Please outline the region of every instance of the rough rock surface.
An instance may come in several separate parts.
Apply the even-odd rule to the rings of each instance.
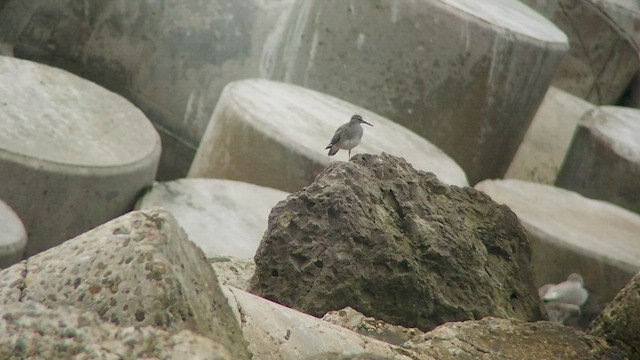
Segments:
[[[243,290],[247,290],[249,285],[250,280],[255,271],[255,263],[253,259],[248,259],[225,256],[218,256],[214,257],[207,257],[207,260],[211,265],[215,272],[220,283],[229,285]]]
[[[415,354],[400,347],[362,335],[287,307],[277,304],[244,291],[223,285],[222,289],[235,313],[237,321],[242,328],[242,332],[249,343],[249,350],[253,353],[254,359],[285,360],[298,360],[328,352],[352,354],[374,354],[381,357],[387,357],[398,360],[416,360]],[[434,360],[430,356],[424,360]]]
[[[209,339],[185,330],[172,334],[151,326],[123,328],[101,320],[95,313],[81,311],[71,307],[61,307],[54,309],[49,309],[39,303],[14,303],[3,305],[0,310],[0,358],[5,359],[131,359],[151,358],[169,360],[189,359],[198,360],[229,360],[234,359],[222,346]]]
[[[0,272],[0,298],[4,302],[11,301],[37,301],[49,307],[72,306],[97,313],[101,319],[123,326],[140,326],[153,325],[172,332],[187,329],[214,339],[230,351],[238,359],[249,358],[245,343],[226,300],[220,289],[215,275],[200,249],[188,240],[174,218],[162,208],[149,210],[132,212]]]
[[[322,320],[338,325],[363,335],[393,344],[399,345],[423,333],[422,331],[416,328],[407,328],[396,325],[387,324],[372,317],[367,317],[350,307],[347,307],[343,309],[329,312],[322,317]]]
[[[631,359],[640,359],[640,273],[638,273],[618,294],[614,299],[594,321],[589,329],[588,333],[605,338],[611,344],[621,348],[627,350]]]
[[[310,314],[321,316],[327,312],[350,306],[366,315],[394,324],[428,330],[445,322],[494,316],[532,321],[542,319],[545,315],[535,287],[529,261],[531,254],[528,237],[516,217],[507,207],[497,205],[481,192],[440,183],[433,174],[417,171],[402,159],[385,155],[355,155],[350,162],[334,164],[321,173],[313,184],[283,201],[272,210],[268,227],[255,258],[257,268],[250,285],[251,292]]]
[[[510,359],[529,360],[552,359],[574,360],[597,359],[624,359],[624,353],[618,348],[610,346],[602,339],[555,323],[544,321],[532,323],[494,318],[486,318],[478,321],[473,321],[450,323],[441,326],[432,331],[404,344],[404,348],[432,356],[438,359]]]

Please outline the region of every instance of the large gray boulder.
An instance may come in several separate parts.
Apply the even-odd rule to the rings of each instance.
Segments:
[[[593,322],[588,332],[591,334],[605,338],[611,344],[627,350],[631,359],[640,359],[640,273],[637,273],[631,280],[618,294],[615,298]]]
[[[507,168],[568,47],[566,36],[548,20],[517,1],[507,0],[464,1],[458,0],[384,0],[380,1],[360,0],[297,0],[284,25],[284,33],[272,54],[274,64],[271,79],[294,83],[335,96],[383,115],[410,129],[439,147],[463,168],[472,184],[486,178],[502,177]]]
[[[0,359],[11,359],[132,359],[150,358],[169,360],[189,359],[194,360],[235,360],[224,347],[207,338],[186,330],[173,334],[152,326],[136,327],[120,327],[102,320],[94,313],[69,307],[51,309],[33,302],[22,303],[16,302],[0,306],[0,329],[3,333],[0,337]]]
[[[278,36],[277,24],[279,18],[284,16],[291,0],[241,0],[134,1],[104,0],[97,1],[53,0],[44,2],[37,0],[0,0],[0,44],[5,43],[16,56],[57,66],[83,76],[124,96],[136,105],[153,121],[162,137],[163,151],[159,174],[162,179],[175,179],[185,175],[223,87],[229,82],[247,77],[267,76],[269,48],[265,45]]]
[[[314,183],[280,203],[272,210],[268,227],[255,257],[256,271],[251,281],[250,292],[316,316],[349,306],[365,314],[389,323],[429,330],[445,322],[494,316],[532,321],[546,318],[533,281],[530,259],[529,239],[514,214],[506,207],[497,205],[483,194],[472,189],[445,185],[432,174],[418,171],[402,159],[384,154],[380,156],[370,155],[355,155],[350,163],[335,163],[320,174]]]
[[[97,313],[101,319],[123,326],[155,326],[173,333],[183,330],[189,330],[214,340],[228,349],[235,359],[249,359],[250,355],[226,299],[220,290],[216,276],[201,250],[188,240],[175,219],[166,210],[153,209],[130,213],[81,235],[47,251],[43,252],[0,272],[0,298],[3,303],[33,301],[41,303],[50,308],[69,306]]]
[[[161,150],[160,138],[150,122],[139,109],[120,96],[65,71],[29,61],[6,57],[0,57],[0,174],[0,198],[13,208],[23,222],[28,234],[26,255],[30,256],[47,249],[131,210],[140,192],[152,183],[155,177]]]

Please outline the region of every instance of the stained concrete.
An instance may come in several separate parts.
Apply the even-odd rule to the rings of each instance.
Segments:
[[[556,185],[579,193],[587,197],[607,201],[640,214],[640,140],[640,110],[622,107],[604,106],[595,109],[585,114],[580,121],[565,159],[558,175]]]
[[[567,38],[555,25],[519,2],[508,0],[463,1],[457,0],[383,1],[355,0],[297,0],[286,21],[280,41],[273,44],[270,79],[290,82],[329,94],[376,112],[410,129],[439,147],[461,165],[472,184],[486,178],[501,177],[507,168],[568,47]]]
[[[505,177],[547,184],[553,184],[567,152],[579,120],[583,115],[595,106],[575,96],[554,87],[550,87],[531,124],[510,165]]]
[[[28,233],[26,256],[33,255],[131,210],[140,191],[152,183],[156,173],[161,150],[159,136],[143,113],[122,97],[65,71],[44,65],[8,57],[0,57],[0,165],[0,197],[10,205],[22,220]]]
[[[139,201],[135,208],[141,209],[161,206],[173,214],[184,229],[190,240],[200,247],[208,257],[221,256],[233,256],[243,258],[253,258],[264,232],[267,228],[267,222],[271,209],[280,201],[285,199],[289,193],[273,189],[236,181],[213,179],[199,179],[192,178],[165,182],[157,182]]]
[[[352,156],[358,153],[378,154],[385,152],[403,157],[417,169],[435,173],[443,182],[462,186],[468,184],[464,172],[454,161],[438,148],[411,131],[375,113],[323,93],[284,83],[258,79],[248,79],[229,84],[221,96],[189,173],[189,177],[210,177],[237,180],[291,192],[297,191],[310,184],[320,172],[332,161],[347,161],[348,155],[344,150],[332,157],[328,156],[325,148],[338,127],[349,120],[353,114],[359,114],[374,127],[365,126],[363,138],[359,146],[352,150]]]
[[[532,249],[532,264],[538,285],[563,281],[569,273],[576,272],[582,275],[594,303],[605,303],[613,298],[616,294],[640,268],[640,215],[605,202],[586,198],[574,192],[546,185],[517,180],[488,180],[475,185],[476,189],[483,191],[498,203],[506,204],[514,211],[530,236]]]
[[[23,224],[19,217],[16,214],[6,203],[0,200],[0,269],[5,268],[21,260],[27,241],[27,234]]]

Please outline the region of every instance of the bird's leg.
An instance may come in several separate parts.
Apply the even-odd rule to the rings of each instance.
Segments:
[[[349,156],[348,154],[349,157],[348,160],[350,160],[350,151],[351,151],[349,148],[348,152]]]

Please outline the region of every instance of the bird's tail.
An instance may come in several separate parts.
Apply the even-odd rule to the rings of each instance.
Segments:
[[[330,149],[328,153],[329,156],[333,156],[334,155],[338,152],[339,148],[336,146],[329,145],[327,148],[327,149],[331,148]]]

